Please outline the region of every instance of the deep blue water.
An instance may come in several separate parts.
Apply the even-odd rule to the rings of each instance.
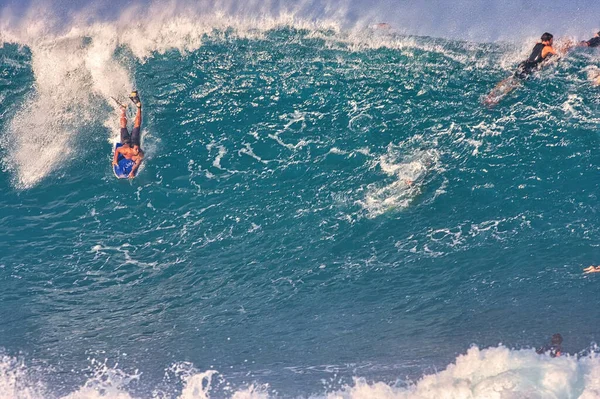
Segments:
[[[339,31],[282,27],[257,31],[219,30],[164,38],[164,32],[132,42],[108,40],[114,32],[101,28],[3,45],[0,51],[1,118],[0,275],[0,398],[8,397],[243,397],[415,397],[428,381],[420,379],[461,361],[470,365],[470,377],[443,371],[431,396],[464,382],[474,397],[484,397],[498,385],[518,396],[533,392],[535,397],[596,397],[598,360],[538,357],[529,349],[544,344],[555,331],[564,335],[566,353],[585,351],[599,339],[598,276],[582,274],[582,268],[598,263],[599,95],[591,79],[597,74],[598,52],[576,49],[489,109],[481,99],[512,70],[531,45],[486,44],[368,32],[350,37]],[[139,89],[144,103],[143,144],[147,158],[137,178],[128,182],[114,179],[110,166],[112,142],[118,135],[118,113],[109,96],[125,98],[132,87]],[[461,357],[473,345],[487,349]],[[216,370],[209,384],[200,380]]]

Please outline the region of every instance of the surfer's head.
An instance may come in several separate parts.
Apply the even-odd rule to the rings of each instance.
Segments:
[[[553,35],[547,32],[541,36],[541,41],[544,42],[549,42],[553,40]]]
[[[561,345],[561,344],[563,340],[561,334],[557,333],[553,335],[551,341],[552,345]]]
[[[138,155],[140,151],[140,149],[139,145],[135,144],[131,147],[134,153],[134,155]]]

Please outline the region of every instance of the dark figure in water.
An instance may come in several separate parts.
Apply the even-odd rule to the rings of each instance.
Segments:
[[[552,47],[553,41],[553,35],[546,32],[541,37],[541,42],[536,44],[527,60],[520,63],[516,72],[515,73],[515,77],[522,79],[527,79],[529,75],[540,67],[543,61],[547,60],[551,55],[555,55],[557,54],[556,50]]]
[[[561,334],[557,333],[552,336],[550,345],[546,345],[536,351],[539,354],[543,354],[548,353],[552,358],[556,357],[561,356],[562,350],[562,346],[561,346],[563,339]]]
[[[590,47],[599,47],[600,45],[600,31],[596,33],[594,37],[587,41],[583,41],[579,43],[579,46]]]

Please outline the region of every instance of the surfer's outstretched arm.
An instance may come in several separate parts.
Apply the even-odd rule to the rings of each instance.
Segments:
[[[143,159],[144,155],[142,151],[141,150],[137,156],[137,159],[136,159],[131,171],[128,177],[131,178],[135,177],[136,170],[138,169]]]
[[[112,164],[114,165],[118,165],[118,155],[120,152],[120,148],[116,148],[114,152],[113,160]]]

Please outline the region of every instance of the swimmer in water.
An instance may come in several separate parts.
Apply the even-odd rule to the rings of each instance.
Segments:
[[[515,89],[520,85],[520,81],[528,79],[533,72],[539,70],[550,57],[559,53],[552,47],[553,41],[553,35],[546,32],[541,37],[541,41],[535,45],[529,57],[524,61],[520,63],[516,71],[513,75],[502,81],[492,90],[484,100],[484,104],[491,106],[496,104],[506,95]]]
[[[588,267],[584,269],[583,268],[584,274],[588,274],[593,273],[600,272],[600,266],[593,266],[593,265]]]

